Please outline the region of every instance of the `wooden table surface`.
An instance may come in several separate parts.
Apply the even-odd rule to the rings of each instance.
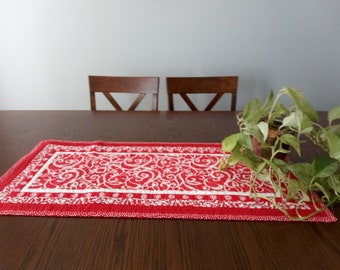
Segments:
[[[149,269],[285,269],[340,269],[340,221],[333,223],[218,221],[155,219],[87,218],[72,218],[0,216],[0,269]],[[234,112],[102,112],[80,111],[0,111],[0,175],[4,174],[17,160],[27,153],[39,142],[46,139],[55,139],[89,141],[94,140],[116,141],[185,142],[219,142],[227,135],[237,131]],[[338,204],[334,208],[335,216],[340,219],[340,208]]]

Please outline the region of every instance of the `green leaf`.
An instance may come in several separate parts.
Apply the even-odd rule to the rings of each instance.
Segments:
[[[284,105],[280,103],[276,103],[278,104],[275,104],[274,108],[270,117],[271,118],[267,120],[271,123],[275,122],[275,120],[280,119],[284,116],[288,115],[290,113],[287,107]]]
[[[243,110],[241,117],[245,119],[249,118],[248,117],[251,113],[253,109],[253,103],[254,102],[250,101],[248,102],[247,102]]]
[[[304,116],[302,120],[300,130],[300,134],[309,134],[313,129],[313,122],[311,121],[309,117]]]
[[[262,162],[259,164],[258,165],[256,169],[256,173],[260,173],[264,170],[266,169],[267,165],[267,163],[266,162]]]
[[[261,121],[261,122],[258,123],[257,126],[259,129],[263,137],[263,141],[266,141],[267,140],[269,127],[268,123],[266,122]]]
[[[242,133],[235,133],[223,139],[222,144],[222,151],[225,152],[232,152],[232,151],[235,147],[239,140],[242,136]]]
[[[273,103],[274,95],[273,90],[270,90],[270,92],[268,94],[266,101],[265,101],[263,106],[262,107],[263,110],[266,111],[271,107]]]
[[[253,149],[253,144],[250,136],[244,135],[244,133],[242,137],[241,137],[239,142],[242,147],[245,148],[249,149]]]
[[[307,115],[309,119],[315,122],[317,122],[319,118],[318,114],[315,110],[309,103],[307,100],[302,100],[299,105],[300,109],[301,110]]]
[[[230,155],[227,160],[227,165],[229,166],[233,166],[239,163],[240,161],[241,156],[240,155],[239,151],[233,151]]]
[[[333,133],[337,135],[338,136],[340,136],[340,124],[335,124],[337,125],[334,125],[327,127],[327,131],[328,130]]]
[[[261,118],[263,113],[264,112],[260,109],[262,105],[261,101],[257,98],[255,98],[247,102],[242,114],[243,121],[244,121],[249,124],[253,124],[258,122]]]
[[[271,169],[280,180],[285,179],[287,175],[286,176],[286,171],[281,169],[283,168],[282,167],[278,165],[273,161],[269,160],[264,160],[267,164],[267,166],[271,168]]]
[[[308,186],[309,184],[313,179],[313,167],[311,163],[294,163],[289,166],[289,169],[297,179],[303,183],[304,185]]]
[[[304,98],[304,96],[301,91],[295,88],[289,87],[284,87],[280,90],[280,94],[284,94],[283,93],[289,96],[294,102],[295,103],[299,103],[300,100]]]
[[[286,173],[288,172],[289,162],[286,161],[281,159],[275,158],[271,161],[277,166],[280,167],[281,171],[284,171],[282,172]]]
[[[299,89],[286,87],[280,90],[281,94],[285,93],[286,94],[290,97],[297,107],[299,109],[305,113],[312,121],[317,121],[318,119],[318,115],[314,108],[311,106],[307,99]]]
[[[330,193],[325,187],[318,183],[314,183],[312,187],[312,190],[315,190],[323,193],[323,194],[322,198],[326,198],[328,202],[330,199]]]
[[[254,126],[248,131],[244,131],[245,134],[249,136],[247,137],[252,137],[256,138],[256,140],[262,144],[264,142],[263,135],[261,131],[258,126]],[[251,148],[253,147],[248,147]]]
[[[298,103],[301,98],[302,98],[301,93],[302,95],[301,91],[300,91],[296,89],[287,87],[284,87],[279,91],[277,96],[287,95],[292,99],[294,103]]]
[[[332,175],[329,179],[329,182],[328,183],[331,189],[333,189],[335,194],[338,196],[340,196],[340,174],[334,174],[336,175]]]
[[[332,108],[328,113],[328,120],[331,125],[331,123],[332,121],[336,119],[340,119],[340,106],[339,106]]]
[[[288,133],[279,137],[279,139],[281,142],[290,146],[293,147],[300,157],[301,154],[300,143],[298,139],[293,135]]]
[[[329,153],[330,157],[334,158],[340,161],[340,136],[339,136],[336,134],[329,130],[324,129],[323,132],[327,140],[329,149]]]
[[[313,166],[314,176],[316,177],[325,178],[323,177],[328,177],[336,172],[338,168],[338,161],[335,159],[329,157],[323,156],[318,156],[320,157],[316,157],[313,162]]]
[[[293,179],[292,181],[291,178],[288,182],[288,199],[293,199],[297,196],[295,195],[301,194],[303,195],[302,199],[299,201],[310,201],[310,197],[307,194],[307,188],[299,182]]]
[[[253,151],[245,147],[238,143],[237,143],[234,148],[233,150],[228,157],[224,165],[231,166],[235,165],[239,163],[243,163],[246,166],[251,169],[255,168],[260,161],[261,163],[261,160],[255,155]]]
[[[256,172],[256,178],[262,181],[263,182],[271,182],[272,178],[271,180],[269,173],[268,175],[268,172],[264,172],[266,171],[262,172]]]
[[[296,129],[300,129],[301,124],[298,124],[302,122],[302,117],[298,117],[300,116],[296,114],[298,113],[292,112],[291,114],[287,116],[283,119],[281,127],[292,127]]]

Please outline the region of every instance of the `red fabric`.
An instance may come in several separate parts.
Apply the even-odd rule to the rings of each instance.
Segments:
[[[276,209],[264,199],[254,199],[249,197],[249,180],[250,172],[246,167],[238,165],[223,172],[218,169],[218,162],[222,155],[220,143],[169,143],[121,142],[89,142],[43,141],[19,161],[6,173],[0,178],[0,214],[8,215],[55,216],[159,218],[207,219],[226,220],[289,221],[282,212]],[[317,222],[333,222],[337,219],[327,209],[307,220]],[[267,186],[259,182],[255,190],[262,195],[271,196],[273,191]],[[299,213],[305,215],[311,212],[314,207],[311,203],[303,203],[299,208]],[[295,202],[285,203],[290,212],[294,214]],[[322,206],[320,201],[317,206]]]

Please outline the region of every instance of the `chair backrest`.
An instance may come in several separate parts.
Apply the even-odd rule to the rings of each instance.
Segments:
[[[193,111],[197,111],[197,108],[187,94],[216,94],[204,110],[209,112],[221,98],[224,94],[229,93],[231,94],[231,105],[230,110],[235,112],[236,106],[237,93],[238,85],[238,76],[218,76],[214,77],[166,77],[169,110],[172,111],[174,110],[174,94],[179,94],[190,108]]]
[[[135,110],[142,100],[147,94],[152,94],[152,101],[151,110],[155,111],[158,110],[159,77],[133,77],[111,76],[95,76],[89,75],[89,82],[90,94],[91,110],[97,110],[96,105],[96,92],[101,92],[107,99],[117,111],[123,111],[122,107],[118,104],[117,100],[113,97],[112,93],[133,93],[138,94],[135,100],[127,110],[131,111]]]

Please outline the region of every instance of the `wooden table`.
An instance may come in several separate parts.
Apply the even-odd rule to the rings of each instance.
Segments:
[[[226,221],[171,220],[149,219],[21,217],[18,216],[0,216],[0,269],[177,269],[338,269],[340,262],[340,221],[333,223],[302,223]],[[40,141],[44,139],[126,141],[154,141],[219,142],[227,135],[236,131],[235,112],[102,112],[78,111],[0,111],[0,176],[4,173],[21,157],[28,152]],[[334,210],[336,216],[340,219],[340,208],[337,204]]]

